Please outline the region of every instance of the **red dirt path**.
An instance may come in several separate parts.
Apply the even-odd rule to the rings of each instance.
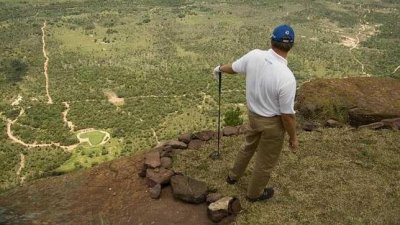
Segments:
[[[170,188],[164,188],[160,200],[154,200],[150,198],[144,180],[137,176],[138,157],[128,157],[103,164],[90,170],[76,172],[61,176],[37,180],[0,195],[0,224],[91,224],[168,225],[213,225],[206,216],[206,204],[196,205],[186,204],[173,199]]]

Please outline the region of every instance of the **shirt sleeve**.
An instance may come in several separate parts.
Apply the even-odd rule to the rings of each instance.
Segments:
[[[279,92],[279,101],[280,113],[283,114],[295,114],[294,105],[294,101],[296,93],[296,81],[294,80],[290,82],[282,87]]]
[[[250,57],[254,50],[249,52],[237,60],[233,63],[232,64],[232,69],[237,73],[247,74],[246,73],[247,65]]]

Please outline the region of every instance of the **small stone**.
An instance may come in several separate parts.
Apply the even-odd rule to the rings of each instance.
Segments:
[[[163,168],[158,169],[160,170],[149,169],[148,168],[146,172],[147,184],[149,187],[153,187],[158,184],[165,185],[170,183],[170,180],[174,173],[172,170],[170,170]]]
[[[161,195],[161,191],[162,189],[161,184],[158,184],[153,187],[149,189],[150,197],[153,199],[159,199]]]
[[[332,128],[337,128],[344,127],[342,126],[344,125],[339,122],[335,120],[331,119],[330,119],[326,121],[324,125],[325,127]]]
[[[377,123],[373,123],[366,125],[359,126],[358,129],[369,129],[374,130],[383,129],[385,125],[383,122],[375,122]]]
[[[224,127],[223,130],[223,135],[226,136],[231,136],[238,135],[238,128],[236,127],[226,126],[228,127]]]
[[[161,164],[160,157],[160,153],[157,151],[151,151],[153,152],[146,153],[145,156],[145,165],[149,168],[156,168],[160,166]]]
[[[191,141],[188,146],[189,149],[197,150],[201,148],[204,144],[204,141],[197,139],[195,139]]]
[[[234,198],[230,197],[224,197],[215,202],[210,204],[208,207],[208,215],[209,217],[212,221],[217,223],[221,221],[221,220],[229,215],[229,205],[230,201]]]
[[[186,143],[180,141],[174,140],[169,140],[171,141],[167,141],[164,145],[166,146],[170,146],[174,149],[186,149],[188,147]]]
[[[170,169],[172,167],[172,163],[173,163],[171,158],[169,157],[162,157],[161,160],[161,167],[162,167],[166,169]]]
[[[215,132],[210,130],[206,130],[208,131],[203,131],[197,132],[193,134],[193,139],[198,139],[204,141],[208,141],[213,138],[213,137],[215,134]]]
[[[209,195],[208,193],[206,200],[207,204],[210,204],[217,201],[223,197],[220,193],[210,193]]]
[[[178,140],[187,144],[192,140],[192,134],[188,133],[184,134],[183,134],[178,137]]]
[[[107,189],[110,191],[113,189],[111,187]]]
[[[305,131],[311,132],[316,130],[318,127],[318,125],[312,122],[305,122],[303,125],[302,129]]]

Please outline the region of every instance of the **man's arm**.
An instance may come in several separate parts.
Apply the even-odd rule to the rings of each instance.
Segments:
[[[292,150],[294,153],[297,149],[299,144],[298,141],[296,131],[296,119],[295,114],[283,114],[282,113],[281,118],[284,128],[288,134],[289,136],[289,146]]]
[[[236,74],[236,73],[232,68],[232,64],[225,64],[220,66],[220,71],[222,71],[224,73],[232,74]]]

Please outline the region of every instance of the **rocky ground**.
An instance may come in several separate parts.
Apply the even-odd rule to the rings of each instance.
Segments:
[[[156,224],[162,225],[197,224],[213,224],[207,217],[207,205],[186,204],[174,199],[170,188],[163,189],[161,198],[157,200],[150,199],[145,179],[139,178],[137,166],[142,157],[129,157],[107,163],[87,171],[79,171],[62,176],[45,178],[30,183],[0,195],[0,224],[120,224],[135,224],[139,225]]]

